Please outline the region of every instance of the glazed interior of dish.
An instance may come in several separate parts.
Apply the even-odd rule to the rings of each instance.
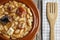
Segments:
[[[31,11],[30,8],[29,8],[24,4],[19,2],[13,1],[8,1],[10,2],[6,3],[3,5],[0,4],[0,34],[4,36],[5,37],[9,38],[10,39],[14,39],[21,38],[27,35],[32,28],[33,20],[33,16]]]

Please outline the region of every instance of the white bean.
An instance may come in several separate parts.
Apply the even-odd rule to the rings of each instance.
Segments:
[[[11,11],[12,12],[16,12],[17,8],[16,8]]]
[[[20,18],[19,21],[26,21],[26,18]]]
[[[4,5],[0,5],[0,8],[4,7],[2,6]]]
[[[6,34],[3,34],[4,37],[9,38],[11,37]]]
[[[16,29],[15,34],[16,32],[16,34],[20,32],[20,29]]]
[[[15,22],[16,26],[18,23],[19,22]]]
[[[15,1],[13,1],[14,5],[17,7],[18,7],[18,3]]]
[[[22,7],[25,7],[25,4],[22,4]]]
[[[11,35],[12,40],[13,39],[15,39],[17,38]]]
[[[26,32],[25,31],[24,36],[28,34],[28,32]]]
[[[4,12],[4,14],[10,14],[8,12]]]
[[[29,26],[32,26],[32,24],[31,20],[28,19],[28,22]]]
[[[4,30],[3,29],[3,26],[0,24],[0,31]]]
[[[4,8],[2,8],[2,12],[5,12]]]
[[[28,12],[31,17],[32,15],[32,14],[29,8],[27,8],[27,12]]]
[[[15,21],[19,20],[20,17],[18,15],[15,20],[17,20]]]
[[[1,18],[6,15],[1,15],[0,18]]]
[[[7,26],[4,26],[4,28],[7,32],[8,29]]]
[[[33,22],[33,17],[30,17],[29,21],[30,19],[30,22]]]
[[[13,34],[14,37],[19,38],[23,36],[23,29],[22,29],[19,34]]]
[[[9,4],[10,3],[6,3],[5,6],[8,6]]]
[[[11,27],[14,27],[14,23],[12,23]]]
[[[14,5],[10,5],[10,7],[15,8],[15,6]]]
[[[23,23],[22,27],[23,29],[26,25],[26,23]]]
[[[28,13],[27,16],[28,20],[30,17]]]

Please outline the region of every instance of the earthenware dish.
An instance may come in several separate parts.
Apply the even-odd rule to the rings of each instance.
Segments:
[[[34,23],[33,21],[33,26],[32,30],[28,33],[29,34],[23,37],[24,38],[16,39],[17,40],[33,40],[33,38],[34,38],[36,34],[38,29],[39,29],[41,25],[40,26],[41,21],[40,17],[41,19],[41,17],[39,12],[37,8],[32,0],[15,0],[15,1],[23,3],[26,5],[27,5],[27,8],[28,6],[31,10],[33,14],[34,20],[33,19]],[[8,2],[9,1],[14,1],[12,0],[0,0],[0,4],[3,4]],[[11,39],[7,39],[7,38],[0,35],[0,40],[9,40]]]

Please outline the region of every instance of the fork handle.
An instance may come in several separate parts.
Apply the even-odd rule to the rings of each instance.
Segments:
[[[54,40],[54,25],[55,24],[51,23],[50,32],[50,40]]]

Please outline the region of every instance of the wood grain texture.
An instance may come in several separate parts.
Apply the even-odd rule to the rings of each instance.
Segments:
[[[33,0],[37,6],[40,12],[41,8],[41,0]],[[39,29],[37,34],[34,39],[35,40],[41,40],[41,29]]]
[[[48,20],[50,27],[50,40],[55,40],[54,37],[55,37],[54,34],[54,30],[55,26],[54,28],[57,17],[58,12],[57,9],[58,11],[57,4],[58,3],[48,2],[46,6],[47,7],[46,10],[48,12],[46,12]],[[51,9],[52,9],[52,10],[51,11]],[[52,18],[52,16],[53,16],[53,17]]]

